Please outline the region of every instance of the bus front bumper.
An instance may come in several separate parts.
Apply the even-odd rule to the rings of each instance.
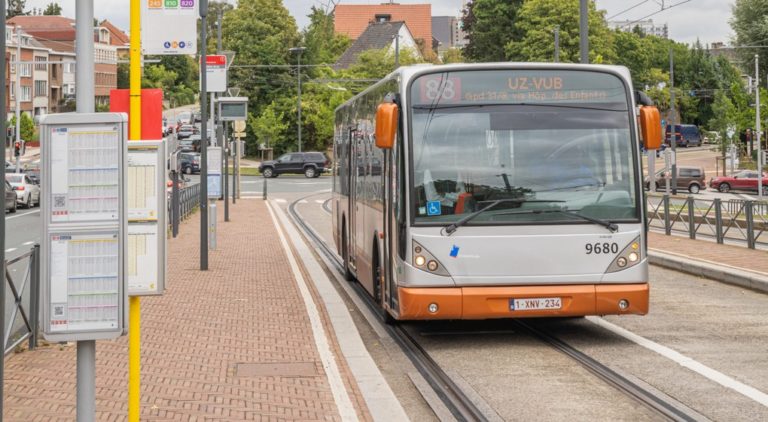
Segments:
[[[606,284],[480,287],[420,288],[398,288],[400,310],[397,319],[404,320],[453,319],[483,319],[601,315],[614,315],[629,314],[644,315],[648,313],[649,305],[649,283],[635,284]],[[626,301],[626,308],[620,306],[621,301]],[[521,309],[527,306],[537,309]]]

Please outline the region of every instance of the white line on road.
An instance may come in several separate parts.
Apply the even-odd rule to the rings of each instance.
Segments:
[[[750,386],[740,382],[720,372],[706,366],[670,348],[654,342],[611,323],[601,317],[587,316],[588,320],[606,329],[677,363],[727,388],[729,388],[751,399],[764,406],[768,407],[768,394],[762,392]]]
[[[326,201],[324,200],[315,200],[315,203],[322,204]]]
[[[36,209],[36,210],[29,211],[24,213],[20,213],[15,215],[10,216],[6,216],[6,220],[8,220],[25,216],[30,214],[39,213],[40,211],[40,209]]]
[[[35,243],[34,241],[27,241],[29,242],[25,242],[21,245],[28,246],[26,245],[31,245]]]
[[[19,248],[9,248],[5,250],[5,253],[9,253],[14,251],[18,249]]]
[[[287,201],[286,199],[280,198],[275,198],[274,201],[280,203],[286,203]]]

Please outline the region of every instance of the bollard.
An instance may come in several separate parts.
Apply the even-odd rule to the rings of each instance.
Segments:
[[[177,237],[179,229],[180,214],[179,191],[179,179],[177,171],[171,171],[172,182],[171,209],[172,233],[173,238]]]
[[[668,195],[663,195],[664,214],[665,234],[667,235],[671,235],[671,227],[669,215],[670,211],[670,196]]]
[[[210,250],[216,250],[217,244],[217,238],[216,234],[217,228],[217,207],[215,201],[211,201],[209,205],[209,242]]]
[[[263,200],[267,200],[267,185],[268,185],[266,176],[263,179]]]

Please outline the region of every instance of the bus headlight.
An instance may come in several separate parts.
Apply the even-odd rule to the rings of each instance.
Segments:
[[[640,262],[641,258],[640,238],[637,237],[621,251],[619,252],[606,271],[608,273],[615,272],[629,268]]]
[[[425,248],[417,242],[413,240],[412,252],[413,260],[412,262],[415,267],[421,270],[438,275],[445,276],[449,276],[449,274],[439,260]]]

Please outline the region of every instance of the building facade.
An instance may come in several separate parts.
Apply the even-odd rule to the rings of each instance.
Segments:
[[[369,24],[376,22],[405,22],[415,40],[426,48],[431,48],[433,39],[432,28],[431,4],[403,4],[387,3],[378,5],[372,4],[337,4],[334,10],[334,24],[335,32],[346,35],[355,41],[368,28]]]
[[[637,27],[647,35],[657,36],[663,38],[668,38],[668,27],[666,23],[662,25],[655,25],[652,19],[646,19],[648,20],[634,21],[630,20],[614,21],[609,21],[608,23],[609,27],[627,32],[631,32]]]

